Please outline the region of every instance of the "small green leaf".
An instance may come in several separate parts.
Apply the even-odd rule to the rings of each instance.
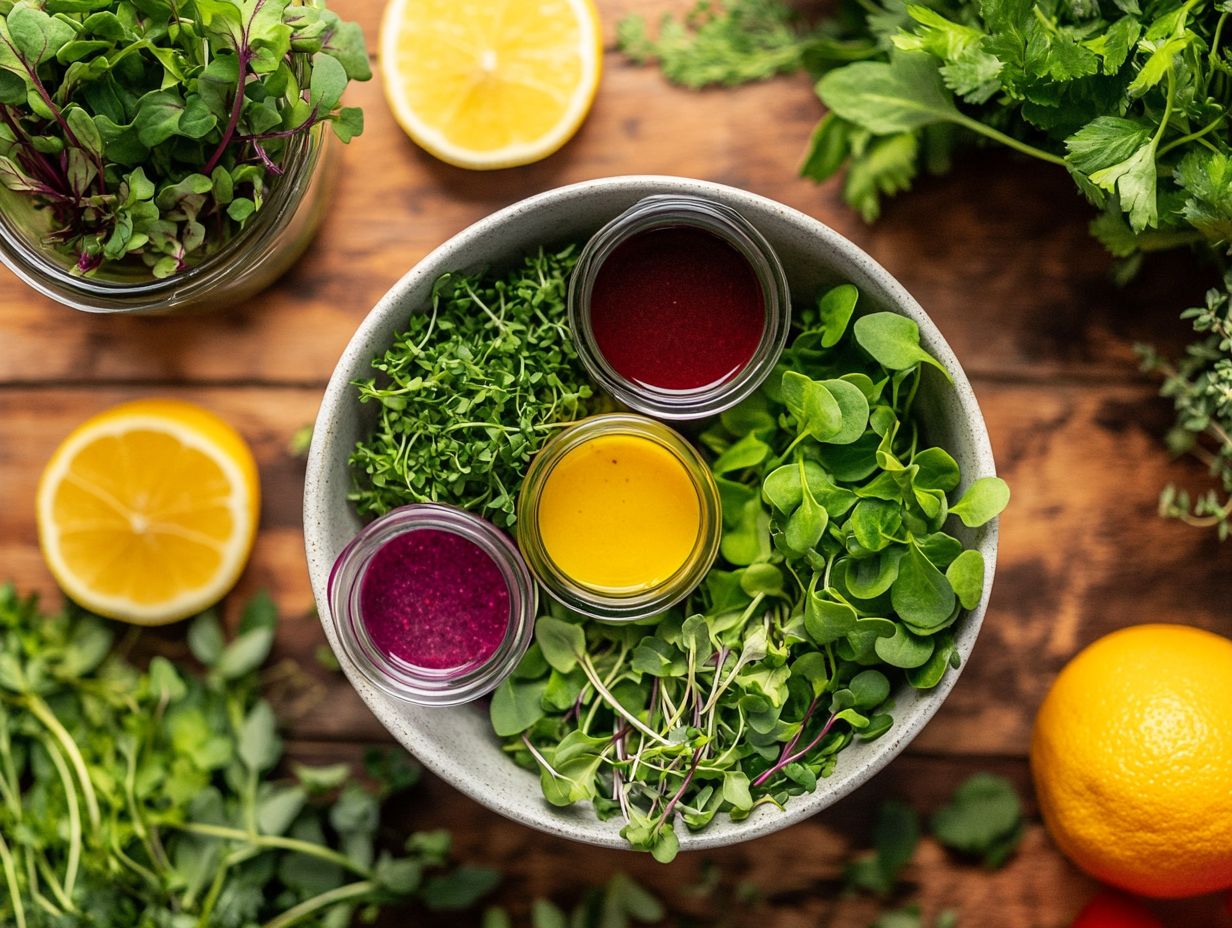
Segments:
[[[433,876],[424,883],[420,897],[424,905],[431,911],[460,911],[469,909],[494,890],[501,882],[501,873],[492,868],[463,865],[446,874]]]
[[[841,117],[877,135],[889,135],[916,130],[939,122],[958,121],[960,117],[950,93],[943,84],[936,59],[925,53],[896,50],[891,52],[890,62],[857,62],[831,71],[817,84],[817,91],[828,108]]]
[[[238,752],[241,760],[250,770],[260,773],[272,768],[281,756],[282,748],[281,740],[277,734],[277,723],[273,712],[268,702],[260,700],[253,707],[245,718],[238,736]]]
[[[188,630],[187,641],[190,651],[199,662],[207,667],[213,667],[221,657],[225,644],[221,626],[215,612],[208,610],[193,620]]]
[[[1005,853],[1001,844],[1012,837],[1016,843],[1022,817],[1021,803],[1011,783],[1003,777],[988,773],[980,773],[972,776],[958,787],[947,805],[937,811],[932,817],[931,826],[934,836],[947,847],[963,853],[983,856],[992,852]]]
[[[495,733],[502,738],[520,734],[544,716],[543,697],[548,684],[548,678],[530,681],[508,678],[495,690],[489,709],[490,719]]]
[[[754,467],[766,459],[770,452],[770,447],[755,434],[748,434],[725,450],[714,462],[712,469],[717,476]]]
[[[908,370],[922,362],[930,364],[939,370],[949,379],[948,371],[920,346],[920,334],[918,325],[911,319],[892,312],[881,312],[859,317],[853,326],[856,340],[876,361],[889,370]]]
[[[551,617],[546,616],[538,619],[535,626],[535,639],[549,665],[561,673],[569,673],[577,664],[580,658],[586,653],[585,634],[579,625]]]
[[[837,345],[846,331],[858,301],[859,293],[856,287],[850,284],[843,284],[825,291],[818,301],[818,311],[822,330],[821,345],[828,348]]]
[[[975,528],[983,525],[995,518],[1007,507],[1010,497],[1010,490],[1005,481],[997,477],[985,477],[977,480],[968,488],[959,500],[950,507],[950,513],[956,516],[968,527]]]
[[[933,654],[935,649],[935,640],[931,637],[918,636],[909,631],[904,625],[898,624],[892,637],[878,639],[875,644],[876,654],[886,663],[898,668],[909,669],[919,667],[925,664]]]
[[[332,111],[339,101],[346,87],[348,80],[345,69],[338,59],[329,55],[319,54],[314,57],[310,83],[311,105],[323,114]]]
[[[980,601],[983,591],[985,564],[981,553],[974,550],[968,550],[961,553],[946,569],[946,576],[964,608],[973,609]]]
[[[943,626],[950,618],[958,601],[947,578],[923,556],[914,541],[900,563],[898,576],[890,588],[893,607],[900,617],[919,629],[929,629]]]

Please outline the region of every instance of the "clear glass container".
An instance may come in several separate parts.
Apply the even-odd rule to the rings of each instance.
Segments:
[[[284,174],[273,179],[263,204],[244,228],[195,265],[166,279],[156,279],[143,264],[102,267],[91,276],[73,275],[73,261],[41,244],[49,230],[49,211],[36,209],[29,197],[0,186],[0,259],[23,281],[42,294],[78,310],[100,313],[178,313],[222,308],[243,301],[264,289],[289,269],[308,246],[323,219],[337,175],[337,146],[329,144],[328,128],[322,124],[293,139],[288,146]]]
[[[625,407],[669,422],[711,417],[739,403],[757,389],[775,367],[784,348],[789,331],[791,307],[789,288],[783,266],[766,238],[736,210],[709,199],[682,195],[655,195],[643,199],[599,230],[584,247],[571,278],[568,299],[568,316],[580,359],[591,377]],[[661,389],[626,378],[610,365],[598,346],[590,319],[591,295],[602,265],[622,243],[637,235],[654,229],[689,226],[709,232],[736,249],[748,262],[762,288],[765,323],[761,340],[746,365],[727,380],[693,390]]]
[[[327,591],[331,620],[343,650],[368,682],[393,697],[424,706],[452,706],[467,703],[492,691],[513,672],[532,640],[539,592],[527,565],[508,536],[486,520],[456,507],[438,504],[413,504],[395,509],[364,527],[339,555],[330,574]],[[508,590],[509,616],[503,639],[487,657],[445,669],[416,666],[378,647],[364,619],[362,594],[370,566],[379,551],[398,536],[430,528],[455,535],[477,546],[494,564]]]
[[[617,622],[633,621],[657,614],[685,598],[702,580],[717,556],[722,528],[721,502],[712,473],[696,449],[679,434],[664,424],[637,414],[611,413],[590,417],[561,432],[542,448],[530,465],[519,496],[517,510],[517,536],[520,549],[535,576],[550,595],[569,608],[588,617]],[[691,550],[679,568],[666,579],[646,589],[614,590],[585,585],[564,571],[549,554],[542,535],[539,515],[545,487],[553,471],[570,453],[594,439],[611,436],[628,436],[648,440],[671,454],[687,475],[698,502],[699,528]]]

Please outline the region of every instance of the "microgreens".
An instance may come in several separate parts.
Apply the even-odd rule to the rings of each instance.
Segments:
[[[193,620],[187,644],[204,671],[189,670],[159,655],[140,671],[113,647],[113,626],[76,610],[48,616],[8,586],[0,588],[0,922],[22,928],[169,926],[332,926],[349,924],[354,913],[413,898],[442,909],[470,906],[493,887],[496,874],[480,868],[446,869],[450,837],[444,832],[414,833],[399,856],[376,849],[382,800],[413,785],[419,773],[403,753],[370,752],[364,768],[377,790],[367,790],[354,778],[351,764],[291,765],[288,776],[275,773],[284,753],[273,709],[260,691],[257,673],[272,645],[277,612],[268,597],[258,596],[247,605],[236,636],[228,641],[212,612]]]
[[[301,139],[317,126],[328,123],[343,142],[363,131],[362,111],[339,103],[347,82],[371,77],[361,30],[310,0],[188,0],[180,6],[168,0],[46,0],[0,0],[0,186],[31,200],[43,218],[38,221],[44,243],[60,251],[83,274],[120,263],[143,265],[157,278],[172,276],[211,253],[250,221],[290,165]]]
[[[563,320],[568,276],[577,260],[575,245],[553,253],[538,252],[507,272],[470,275],[446,274],[435,283],[430,311],[411,314],[407,329],[395,336],[393,346],[371,364],[379,376],[357,383],[360,401],[379,403],[378,422],[370,437],[358,443],[349,460],[356,485],[350,496],[362,515],[378,515],[402,504],[429,501],[451,503],[474,510],[502,526],[513,525],[517,491],[532,457],[554,432],[593,411],[596,402]]]
[[[927,445],[912,410],[924,373],[945,390],[945,374],[923,349],[915,322],[889,313],[856,314],[856,289],[845,285],[825,293],[816,307],[801,313],[800,330],[768,383],[701,433],[723,504],[721,560],[685,604],[638,624],[610,625],[587,621],[554,604],[536,623],[536,641],[514,675],[495,692],[490,711],[493,727],[516,762],[538,771],[545,798],[559,807],[588,799],[602,818],[620,817],[627,841],[667,862],[678,850],[677,824],[699,831],[721,813],[739,821],[763,804],[781,806],[835,771],[840,751],[855,740],[870,741],[890,730],[896,682],[929,690],[958,659],[952,631],[965,609],[977,605],[983,594],[983,557],[946,531],[954,510],[973,528],[997,516],[1009,495],[997,477],[974,482],[961,494],[959,466],[945,450]]]

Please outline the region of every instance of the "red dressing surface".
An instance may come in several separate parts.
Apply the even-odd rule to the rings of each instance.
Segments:
[[[487,660],[500,646],[510,622],[510,592],[495,561],[475,543],[450,532],[434,529],[419,529],[394,536],[375,553],[365,571],[360,592],[361,618],[374,646],[384,654],[403,663],[432,670],[465,669]]]
[[[598,270],[590,298],[590,321],[597,347],[612,368],[625,379],[646,386],[665,390],[692,391],[723,383],[733,377],[750,362],[761,340],[766,323],[764,298],[760,283],[749,261],[729,243],[705,230],[689,226],[669,226],[638,233],[617,246]]]

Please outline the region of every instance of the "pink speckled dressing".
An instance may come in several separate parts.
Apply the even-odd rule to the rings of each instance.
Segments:
[[[360,610],[364,626],[373,645],[386,656],[404,664],[432,670],[462,669],[480,664],[493,656],[505,637],[511,618],[509,589],[496,562],[474,542],[448,531],[426,528],[400,534],[390,539],[376,552],[365,570],[360,589]]]

